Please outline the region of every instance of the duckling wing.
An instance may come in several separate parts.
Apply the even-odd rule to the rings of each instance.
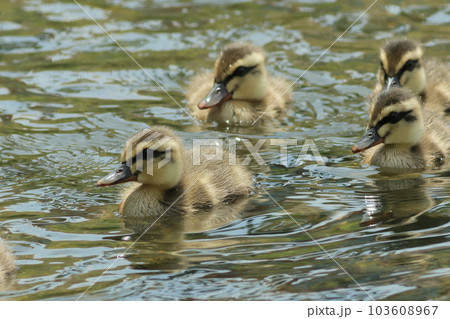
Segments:
[[[450,112],[450,65],[436,59],[428,59],[424,61],[424,65],[426,72],[427,80],[427,84],[424,90],[423,95],[425,102],[426,108],[438,111],[443,111],[449,114]]]
[[[193,184],[189,192],[186,193],[185,202],[188,207],[200,208],[211,207],[220,203],[233,201],[238,198],[248,196],[250,192],[252,182],[250,173],[240,164],[230,165],[228,152],[223,151],[223,160],[208,160],[203,157],[200,162],[200,165],[196,165],[191,161],[187,162],[185,166],[185,174],[183,177],[183,184],[187,187]],[[201,149],[201,156],[216,154],[217,149],[214,147],[206,147]],[[192,158],[192,152],[187,150],[188,158]]]
[[[266,97],[265,96],[267,108],[273,111],[275,114],[284,111],[287,103],[291,101],[292,97],[292,90],[291,83],[283,78],[275,77],[270,77],[269,80]]]
[[[439,81],[440,82],[445,81],[449,86],[450,82],[450,66],[446,63],[435,58],[429,58],[424,60],[424,67],[426,71],[427,80],[430,84],[431,83]]]
[[[450,151],[450,129],[449,125],[444,122],[439,114],[435,112],[425,109],[424,111],[425,127],[425,131],[421,142],[421,146],[423,150],[426,157],[428,163],[442,164],[445,159]]]

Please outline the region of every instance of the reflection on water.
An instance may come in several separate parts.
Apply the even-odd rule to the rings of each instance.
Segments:
[[[126,252],[125,258],[132,262],[132,267],[140,269],[168,271],[180,271],[188,268],[189,264],[190,256],[182,255],[182,251],[191,247],[185,240],[185,235],[209,231],[226,225],[243,216],[245,209],[248,205],[248,199],[243,199],[226,205],[216,206],[210,209],[184,215],[143,218],[124,217],[123,222],[125,230],[131,230],[134,235],[121,237],[121,240],[135,241],[151,243],[152,244],[139,248],[139,243],[134,247]],[[207,240],[196,244],[196,249],[208,249],[213,244]]]
[[[384,223],[389,222],[397,225],[413,223],[417,220],[417,216],[425,212],[432,207],[435,203],[428,193],[427,181],[419,173],[412,176],[388,176],[387,178],[377,179],[374,180],[375,189],[372,189],[369,194],[361,192],[365,199],[366,207],[366,211],[363,219],[361,223],[364,226],[376,224],[380,222]]]
[[[448,252],[450,197],[450,165],[434,171],[392,174],[362,165],[359,156],[351,155],[350,148],[360,136],[367,121],[366,99],[374,85],[380,44],[394,35],[406,35],[424,43],[426,54],[448,61],[448,5],[446,1],[422,1],[420,7],[408,1],[395,4],[376,3],[293,87],[293,99],[286,116],[265,127],[229,127],[213,124],[198,126],[72,1],[21,0],[0,2],[0,141],[0,237],[6,240],[19,270],[11,283],[0,292],[0,300],[74,300],[93,284],[82,300],[262,300],[367,300],[371,299],[342,271],[341,266],[376,300],[448,300],[449,273]],[[201,1],[174,2],[143,0],[102,2],[85,0],[83,5],[181,105],[185,105],[184,89],[192,75],[211,68],[220,49],[227,43],[242,40],[264,47],[269,73],[295,81],[373,1],[234,1],[217,6]],[[168,125],[186,142],[205,137],[237,142],[237,155],[244,157],[249,153],[242,140],[256,144],[259,139],[294,139],[298,142],[287,146],[288,158],[281,157],[278,145],[263,144],[259,152],[267,166],[259,166],[253,158],[248,166],[260,186],[249,200],[190,215],[154,220],[132,220],[116,213],[120,189],[97,189],[95,182],[115,167],[124,141],[141,128],[151,125]],[[312,138],[326,164],[317,163],[313,158],[296,162],[305,141]],[[335,259],[331,259],[317,246],[317,242]],[[280,206],[265,194],[266,190]]]

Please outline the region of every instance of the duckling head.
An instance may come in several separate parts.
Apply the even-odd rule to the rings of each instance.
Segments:
[[[245,43],[232,43],[223,49],[215,63],[214,81],[214,85],[206,97],[201,100],[197,106],[201,109],[206,109],[220,106],[225,102],[232,99],[241,100],[258,101],[264,98],[267,86],[267,72],[264,64],[265,58],[262,49],[251,44]]]
[[[423,51],[421,47],[416,43],[407,39],[396,39],[388,42],[380,51],[380,67],[377,76],[379,83],[381,83],[386,90],[393,86],[405,86],[417,94],[421,92],[426,85],[426,76],[422,61]]]
[[[418,143],[423,134],[424,128],[420,101],[415,94],[404,88],[393,87],[389,90],[383,90],[375,100],[375,104],[372,108],[369,124],[367,130],[359,142],[354,145],[352,149],[352,153],[358,153],[381,143],[388,145],[408,146],[411,147]]]
[[[162,127],[145,128],[137,133],[128,140],[121,154],[121,160],[122,164],[115,170],[97,182],[97,186],[108,186],[133,181],[156,187],[160,190],[166,190],[175,187],[180,181],[183,169],[182,153],[182,148],[181,143],[177,136],[169,129]]]

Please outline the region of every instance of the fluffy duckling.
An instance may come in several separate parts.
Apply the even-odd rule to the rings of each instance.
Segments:
[[[380,67],[377,75],[378,83],[374,92],[379,92],[382,88],[387,89],[393,86],[403,86],[408,88],[421,97],[427,108],[433,108],[440,111],[450,112],[450,69],[449,65],[435,59],[427,59],[423,57],[423,50],[421,46],[415,42],[407,39],[395,39],[388,42],[380,51]]]
[[[14,262],[14,258],[8,250],[6,246],[0,241],[0,290],[6,288],[11,281],[11,279],[16,272],[16,266]]]
[[[214,73],[206,73],[200,74],[193,78],[187,90],[186,96],[188,101],[188,106],[192,114],[199,119],[205,121],[214,121],[221,124],[234,125],[252,125],[257,119],[266,120],[274,117],[285,109],[286,104],[291,98],[291,92],[290,83],[281,78],[269,77],[264,64],[265,58],[263,50],[251,44],[245,43],[233,43],[228,45],[223,49],[215,63]]]
[[[157,126],[141,130],[129,139],[121,155],[121,166],[105,177],[97,182],[97,186],[107,186],[132,181],[136,183],[122,193],[123,200],[119,207],[119,212],[125,216],[140,217],[159,216],[167,211],[167,214],[181,214],[211,207],[218,204],[232,201],[240,197],[247,197],[251,189],[251,175],[242,165],[229,165],[227,161],[215,159],[206,161],[204,158],[209,155],[217,154],[217,147],[201,147],[202,162],[195,158],[193,152],[184,149],[180,140],[171,129]],[[225,157],[229,154],[224,152]]]
[[[353,146],[352,151],[356,153],[367,150],[364,154],[364,163],[388,168],[422,169],[439,165],[443,163],[450,147],[450,129],[443,123],[430,111],[422,108],[421,102],[415,94],[404,88],[394,87],[387,91],[383,90],[376,98],[371,113],[368,128],[359,142]]]

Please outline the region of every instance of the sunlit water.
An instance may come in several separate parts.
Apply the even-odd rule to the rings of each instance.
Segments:
[[[450,283],[449,258],[450,169],[448,165],[438,171],[397,174],[386,174],[361,164],[359,155],[351,155],[350,148],[363,131],[367,120],[366,97],[374,86],[379,46],[392,35],[406,35],[424,43],[426,55],[449,59],[450,7],[446,1],[378,1],[294,86],[293,101],[286,117],[267,129],[220,127],[214,124],[198,126],[146,73],[158,81],[181,106],[185,104],[183,93],[189,78],[202,69],[211,68],[220,48],[227,43],[240,40],[250,41],[266,49],[268,71],[295,81],[373,1],[229,1],[210,5],[207,1],[177,2],[136,0],[78,1],[146,70],[142,71],[73,1],[9,0],[0,2],[0,237],[6,239],[19,269],[12,285],[0,294],[0,299],[15,300],[130,300],[371,300],[409,300],[448,299]],[[281,157],[278,146],[265,145],[260,153],[267,166],[252,161],[249,166],[257,182],[252,199],[193,216],[161,219],[132,246],[151,221],[125,220],[117,213],[120,187],[98,189],[94,182],[117,166],[118,155],[127,138],[141,127],[158,124],[174,128],[185,142],[204,137],[237,140],[238,154],[247,155],[242,139],[256,143],[258,138],[297,139],[297,145],[288,146],[288,159]],[[311,157],[296,161],[306,139],[313,139],[326,164],[322,166]]]

